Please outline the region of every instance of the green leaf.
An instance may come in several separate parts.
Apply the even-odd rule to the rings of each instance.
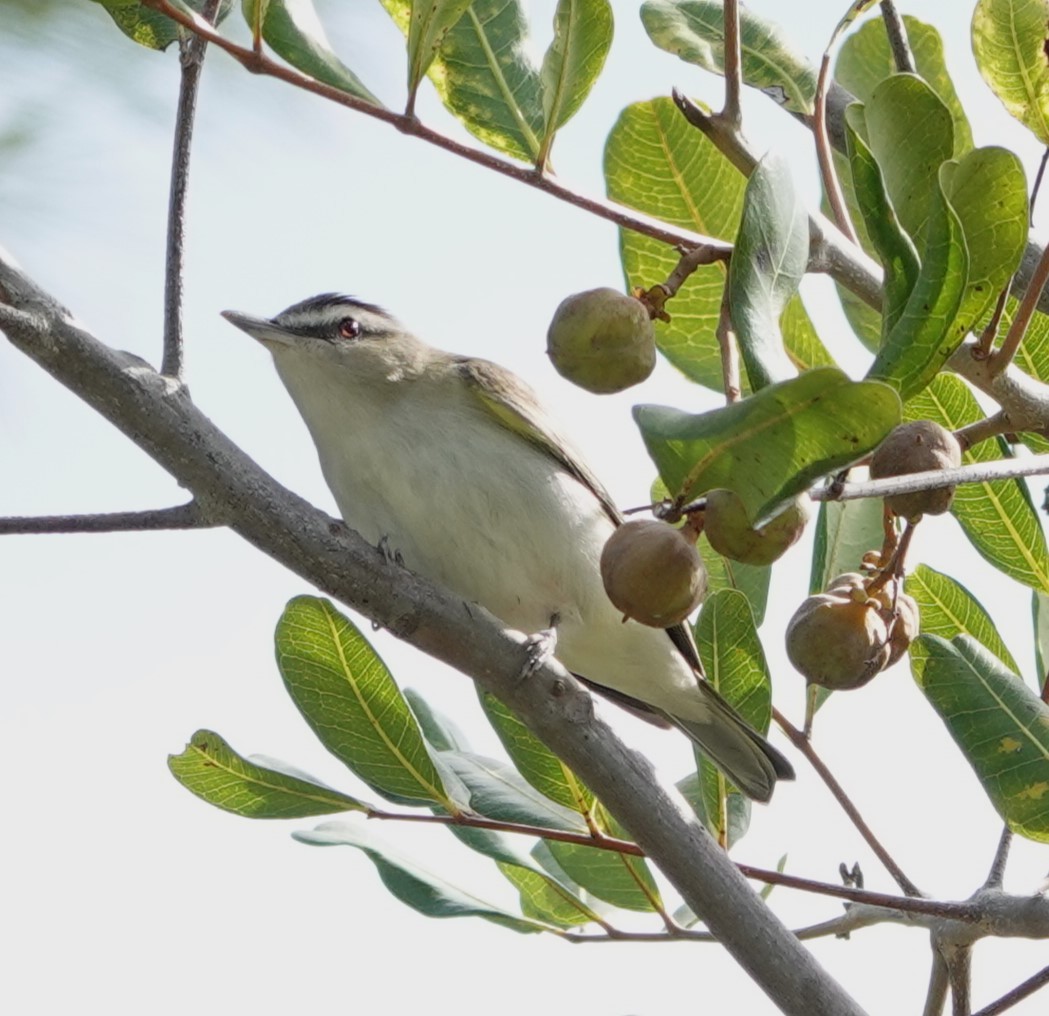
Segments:
[[[880,549],[884,536],[882,500],[875,498],[861,498],[847,501],[821,501],[817,518],[809,592],[813,594],[822,592],[834,578],[845,573],[857,571],[866,552]]]
[[[697,545],[707,571],[708,581],[708,596],[723,590],[736,590],[746,597],[757,626],[763,624],[766,608],[772,567],[767,565],[760,566],[750,565],[721,556],[711,547],[705,535],[701,535]]]
[[[1049,595],[1033,590],[1032,595],[1032,617],[1034,633],[1034,646],[1036,682],[1042,686],[1049,677]]]
[[[969,636],[961,635],[949,642],[937,635],[921,635],[911,648],[911,662],[914,676],[975,772],[996,810],[1014,832],[1036,841],[1049,842],[1049,707],[995,656]]]
[[[511,766],[504,762],[472,753],[460,752],[442,752],[440,762],[457,777],[468,790],[470,809],[480,815],[497,821],[525,824],[583,834],[589,833],[588,826],[578,813],[554,802],[539,793]]]
[[[547,874],[526,866],[502,863],[497,867],[519,892],[522,911],[524,916],[561,927],[568,928],[600,920],[599,915],[568,887]]]
[[[777,381],[784,381],[796,373],[785,353],[779,322],[789,300],[796,292],[807,268],[809,249],[808,214],[795,188],[791,170],[785,159],[773,152],[763,158],[750,177],[745,190],[742,217],[729,272],[729,295],[732,319],[751,387],[755,391]]]
[[[459,810],[446,791],[412,713],[390,673],[359,630],[326,599],[300,595],[289,602],[277,626],[275,638],[278,667],[293,701],[325,747],[375,790],[393,800],[405,803],[438,803],[451,812]]]
[[[611,850],[551,840],[546,840],[549,851],[568,877],[599,899],[625,909],[643,912],[651,912],[661,907],[659,890],[644,859],[634,855],[622,854]],[[623,837],[623,830],[598,806],[600,824],[612,836]]]
[[[1049,43],[1049,24],[1045,0],[979,0],[974,11],[972,23],[972,45],[978,68],[985,81],[1010,114],[1031,130],[1042,144],[1049,144],[1049,61],[1046,54]]]
[[[558,757],[551,752],[527,727],[518,717],[493,695],[478,688],[478,696],[485,714],[517,769],[528,783],[551,801],[581,815],[587,815],[594,802],[593,794]]]
[[[886,191],[880,167],[863,138],[866,128],[862,106],[852,105],[846,111],[846,146],[852,186],[851,193],[854,208],[860,211],[870,247],[877,253],[884,270],[882,309],[883,328],[889,332],[899,320],[919,278],[921,262],[910,238],[902,228]]]
[[[951,509],[975,549],[995,567],[1010,577],[1037,590],[1049,592],[1049,554],[1041,525],[1023,480],[1013,479],[986,483],[959,485]],[[953,375],[944,374],[936,377],[931,385],[907,403],[906,412],[907,419],[932,419],[953,431],[982,418],[984,414],[972,393],[962,380]],[[1007,448],[1003,443],[985,441],[976,445],[962,456],[965,463],[997,460]]]
[[[962,158],[947,180],[947,196],[961,223],[968,255],[968,280],[956,321],[956,343],[990,312],[1000,293],[1018,267],[1027,243],[1029,211],[1025,173],[1018,157],[1004,148],[984,147],[970,152]]]
[[[777,24],[762,19],[741,5],[740,20],[742,75],[744,82],[763,91],[791,113],[812,114],[817,74],[810,64],[790,47]],[[714,73],[724,74],[724,12],[721,0],[647,0],[641,6],[641,20],[652,42],[662,49]]]
[[[332,50],[323,27],[311,0],[268,0],[263,10],[262,36],[267,44],[282,58],[295,68],[323,83],[343,91],[380,108],[383,104],[369,91],[355,74],[339,60]],[[249,26],[254,26],[257,20],[259,0],[242,0],[242,12]]]
[[[467,130],[485,144],[512,157],[534,163],[538,158],[545,127],[542,83],[539,70],[530,54],[528,26],[519,0],[474,0],[463,15],[445,34],[438,53],[429,68],[428,74],[446,108],[461,121]],[[403,5],[403,0],[381,0],[388,11]]]
[[[613,14],[609,0],[559,0],[554,19],[554,38],[544,57],[540,74],[542,84],[545,128],[537,162],[541,166],[545,165],[555,134],[581,107],[602,69],[613,39]]]
[[[406,36],[408,45],[408,108],[412,110],[418,86],[440,50],[446,35],[464,14],[473,0],[429,0],[417,3],[412,0],[382,0],[383,5]]]
[[[607,140],[604,161],[607,192],[612,200],[684,229],[727,241],[737,235],[746,180],[701,132],[688,125],[670,98],[661,98],[628,106],[620,115]],[[716,333],[726,275],[723,264],[702,266],[690,276],[667,307],[673,318],[670,323],[656,322],[656,339],[660,350],[675,367],[692,380],[719,391],[723,388],[723,373]],[[679,255],[664,243],[621,228],[620,251],[627,286],[648,288],[665,280],[678,263]],[[791,299],[781,323],[790,357],[800,370],[833,361],[819,342],[798,297]]]
[[[935,189],[919,275],[899,318],[886,337],[868,373],[868,378],[882,380],[896,387],[905,401],[923,389],[938,372],[964,336],[955,326],[966,288],[968,275],[968,257],[961,222],[947,199],[942,184]]]
[[[404,688],[403,694],[418,722],[424,736],[429,744],[437,751],[470,751],[469,743],[457,724],[433,708],[416,689]]]
[[[931,200],[938,188],[938,176],[941,165],[954,156],[953,121],[949,110],[926,82],[912,74],[895,74],[885,79],[876,86],[864,108],[868,144],[882,170],[886,188],[901,224],[911,237],[924,260],[925,236]]]
[[[862,25],[843,41],[835,61],[834,79],[861,102],[866,103],[877,85],[897,71],[882,18],[874,18]],[[936,28],[909,15],[904,15],[903,19],[918,75],[925,80],[951,113],[953,123],[954,145],[953,157],[959,157],[973,147],[971,128],[946,67],[942,38]]]
[[[139,0],[93,0],[104,8],[121,31],[135,42],[148,48],[161,51],[177,40],[182,29],[174,20],[146,6]],[[176,0],[176,5],[186,7],[198,14],[202,12],[205,0],[184,0],[180,3]],[[227,16],[234,0],[223,0],[217,13],[215,23],[220,24]]]
[[[321,783],[313,778],[272,762],[269,766],[239,756],[220,735],[208,730],[197,730],[182,753],[168,756],[168,768],[179,782],[198,797],[223,810],[249,818],[299,818],[355,810],[367,810],[368,806]]]
[[[641,405],[634,408],[634,416],[650,453],[668,490],[684,501],[716,487],[732,488],[745,503],[749,516],[759,524],[779,503],[807,489],[813,481],[862,457],[875,448],[899,420],[900,406],[894,390],[877,382],[852,382],[837,368],[823,367],[809,371],[795,379],[772,385],[741,401],[697,416],[667,407]]]
[[[708,680],[751,726],[762,733],[767,732],[771,718],[771,681],[764,653],[746,597],[732,590],[724,590],[706,599],[696,627],[696,639]],[[703,806],[700,814],[712,836],[729,848],[745,834],[749,825],[750,803],[710,761],[697,752],[700,798]]]
[[[315,846],[352,846],[362,851],[374,864],[386,888],[399,900],[425,916],[437,918],[476,916],[519,932],[553,931],[550,926],[510,912],[478,897],[430,871],[421,864],[405,857],[371,832],[345,822],[328,822],[310,831],[298,831],[292,834],[298,841]]]
[[[975,639],[996,656],[1011,671],[1019,675],[1019,668],[999,634],[996,625],[985,609],[965,587],[952,578],[921,563],[905,580],[905,590],[919,605],[921,633],[936,635],[948,641],[959,635],[967,635]]]
[[[1049,384],[1049,316],[1041,312],[1035,312],[1029,323],[1022,342],[1014,358],[1017,365],[1025,372],[1037,380]],[[1007,303],[999,331],[999,335],[1004,337],[1020,302],[1010,297]]]

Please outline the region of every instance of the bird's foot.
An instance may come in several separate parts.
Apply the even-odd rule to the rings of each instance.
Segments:
[[[383,535],[377,544],[377,548],[387,562],[402,567],[404,566],[404,561],[400,550],[392,547],[388,535]]]
[[[555,654],[557,642],[557,630],[556,626],[559,619],[555,614],[551,619],[550,626],[528,636],[525,643],[527,657],[520,676],[520,680],[527,680],[547,662]]]

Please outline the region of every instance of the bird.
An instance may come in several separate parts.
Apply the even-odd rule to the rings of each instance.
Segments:
[[[794,777],[789,761],[743,719],[705,679],[692,634],[681,624],[663,630],[624,619],[605,593],[598,565],[604,543],[623,519],[609,495],[535,392],[512,372],[488,360],[452,354],[426,344],[380,306],[337,293],[326,293],[300,301],[268,319],[228,310],[222,316],[270,350],[278,374],[311,434],[324,476],[345,523],[371,543],[391,548],[406,568],[485,608],[506,626],[537,638],[548,631],[555,658],[588,686],[623,706],[683,730],[744,794],[758,801],[769,801],[777,779]]]

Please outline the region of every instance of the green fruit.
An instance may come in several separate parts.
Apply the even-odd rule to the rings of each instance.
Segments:
[[[680,530],[659,520],[634,520],[620,525],[605,544],[601,555],[600,568],[605,590],[614,606],[627,617],[652,627],[667,628],[682,621],[697,608],[707,591],[707,574],[695,544],[695,535],[689,530]]]
[[[962,457],[960,445],[952,433],[933,421],[921,420],[903,424],[895,428],[874,452],[870,464],[870,475],[873,479],[906,475],[912,473],[958,467]],[[911,521],[925,514],[941,514],[947,511],[954,496],[955,486],[931,490],[885,497],[885,504],[896,514]]]
[[[791,501],[775,516],[760,527],[753,528],[743,503],[732,490],[716,489],[706,493],[706,507],[703,517],[703,528],[713,549],[724,557],[752,565],[770,565],[799,539],[809,518],[811,501],[806,494]]]
[[[602,394],[618,392],[644,381],[652,373],[656,359],[654,328],[648,310],[639,300],[610,288],[600,288],[569,296],[558,306],[548,330],[547,351],[556,370],[568,380],[593,393]]]

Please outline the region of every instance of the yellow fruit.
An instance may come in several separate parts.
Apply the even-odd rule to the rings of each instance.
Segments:
[[[656,359],[654,329],[648,310],[639,300],[610,288],[599,288],[569,296],[557,308],[548,331],[548,353],[555,368],[562,376],[588,391],[598,394],[615,393],[644,381],[652,373]]]
[[[875,479],[904,475],[912,473],[956,467],[961,464],[961,447],[952,433],[933,421],[921,420],[900,425],[889,434],[873,454],[870,464],[870,476]],[[894,495],[885,498],[886,505],[897,515],[910,520],[925,514],[941,514],[947,511],[954,496],[955,488],[951,486],[933,490]]]
[[[809,518],[811,501],[806,494],[791,501],[775,516],[760,527],[752,528],[746,509],[738,495],[728,489],[715,489],[706,493],[706,507],[703,517],[703,528],[713,549],[725,557],[752,565],[768,565],[776,560],[799,539]]]
[[[679,530],[664,522],[656,520],[634,520],[620,525],[604,545],[600,567],[605,590],[613,604],[627,617],[653,627],[666,628],[684,620],[701,602],[707,590],[707,575],[690,530]]]

